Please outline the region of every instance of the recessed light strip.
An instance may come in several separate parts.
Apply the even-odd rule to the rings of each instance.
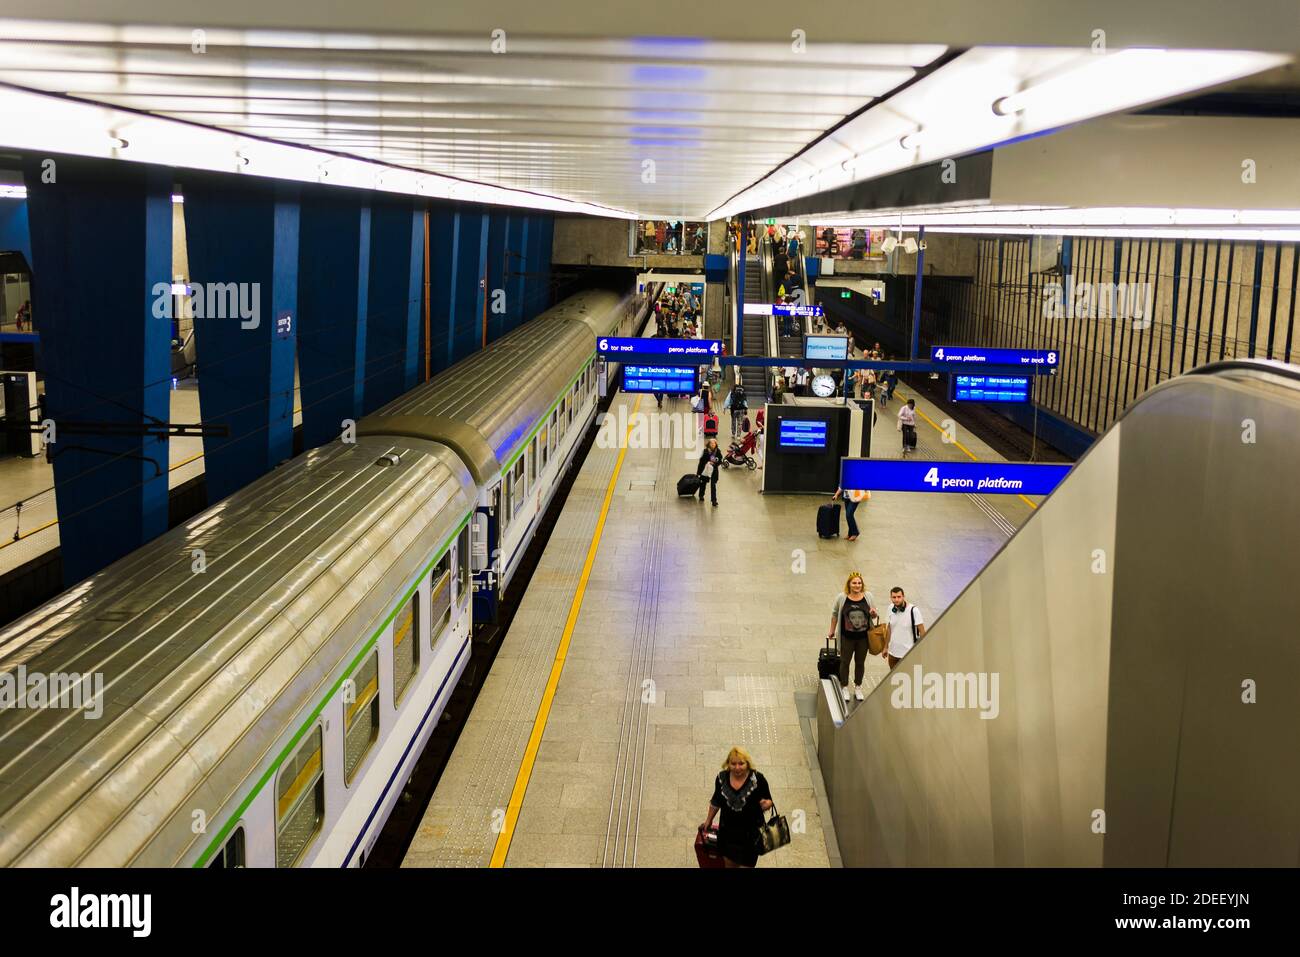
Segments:
[[[0,88],[0,146],[11,149],[134,161],[172,167],[248,175],[476,203],[625,219],[636,218],[632,212],[530,192],[471,182],[277,142],[250,138],[218,129],[15,88]]]

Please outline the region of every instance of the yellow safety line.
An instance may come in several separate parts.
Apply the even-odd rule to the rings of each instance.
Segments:
[[[58,524],[58,519],[56,519],[17,537],[19,538],[0,543],[0,549],[16,543],[51,527]],[[197,460],[204,457],[205,453],[201,452],[175,465],[169,467],[168,474]],[[300,409],[295,409],[294,414],[300,411]]]
[[[919,407],[915,411],[929,424],[942,434],[945,433],[943,429],[929,418]],[[978,459],[961,443],[954,438],[953,443],[973,461],[978,462]],[[1036,510],[1038,506],[1027,498],[1025,495],[1018,493],[1018,497],[1032,509]]]
[[[637,414],[642,397],[638,396],[629,417],[629,424],[606,493],[564,629],[506,810],[505,821],[496,841],[489,866],[497,869],[504,866],[519,814],[565,661],[572,634],[581,610],[587,584],[601,538],[614,491],[628,447],[633,417]]]

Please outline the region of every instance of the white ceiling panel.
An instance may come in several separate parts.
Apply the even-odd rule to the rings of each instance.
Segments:
[[[200,40],[186,28],[0,21],[0,81],[263,138],[612,208],[678,217],[697,217],[764,176],[837,124],[907,81],[945,52],[941,45],[812,44],[798,51],[789,42],[747,43],[675,38],[571,39],[509,35],[496,49],[487,37],[321,33],[262,30],[206,30]]]

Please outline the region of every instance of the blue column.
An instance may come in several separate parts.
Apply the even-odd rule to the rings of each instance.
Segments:
[[[554,218],[553,214],[542,214],[537,222],[540,238],[537,271],[540,275],[538,313],[545,311],[553,305],[552,298],[551,266],[553,250]]]
[[[368,306],[365,319],[364,412],[372,412],[416,385],[421,313],[423,257],[423,211],[411,202],[393,201],[385,198],[376,200],[371,209]]]
[[[368,294],[370,262],[371,211],[369,195],[357,190],[319,188],[303,192],[299,269],[299,303],[300,317],[298,352],[303,414],[302,418],[304,447],[311,448],[330,442],[341,434],[344,419],[357,420],[362,416],[366,362]]]
[[[450,308],[451,335],[448,342],[447,364],[451,365],[478,350],[482,344],[482,330],[483,290],[480,284],[485,274],[487,251],[487,216],[477,207],[461,207],[456,211],[454,227]]]
[[[42,157],[29,156],[23,165],[28,194],[33,309],[43,340],[47,416],[57,423],[98,422],[137,427],[170,421],[170,335],[172,227],[172,170],[125,162],[56,158],[55,182],[42,182]],[[166,437],[78,435],[57,431],[52,456],[65,586],[80,581],[165,531],[168,519],[168,441]]]
[[[299,226],[297,188],[292,185],[224,176],[187,174],[184,180],[186,239],[191,282],[200,405],[204,422],[226,425],[229,435],[204,439],[205,478],[208,503],[215,503],[248,484],[292,455],[294,397],[293,388],[297,303]]]
[[[0,198],[0,251],[15,251],[22,252],[30,267],[32,258],[32,250],[28,220],[28,206],[26,200]]]
[[[452,342],[452,312],[455,287],[454,281],[457,246],[456,239],[457,218],[453,207],[436,205],[430,209],[429,243],[430,247],[430,323],[429,340],[431,374],[435,375],[451,364]]]
[[[507,244],[511,254],[507,259],[507,271],[510,275],[508,286],[510,325],[511,329],[518,327],[528,318],[526,310],[526,275],[529,264],[527,253],[530,230],[530,218],[517,212],[511,218],[508,232]]]
[[[510,218],[507,211],[492,211],[489,217],[488,233],[486,298],[489,343],[499,338],[509,329],[509,292],[506,279],[508,268],[506,259],[507,237]]]

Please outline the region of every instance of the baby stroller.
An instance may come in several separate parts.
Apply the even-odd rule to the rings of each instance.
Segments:
[[[724,456],[722,464],[723,469],[733,466],[744,467],[754,471],[757,467],[757,461],[752,454],[756,450],[757,442],[757,432],[751,430],[739,441],[733,442]]]

